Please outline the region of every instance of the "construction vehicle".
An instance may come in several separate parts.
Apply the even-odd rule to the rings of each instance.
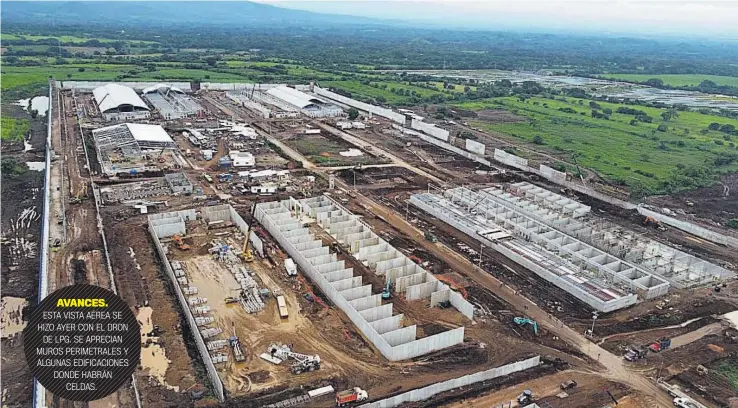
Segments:
[[[381,298],[386,300],[391,298],[391,279],[387,279],[387,281],[386,285],[381,294]]]
[[[682,408],[697,408],[699,407],[695,402],[688,398],[686,398],[678,397],[673,400],[673,403],[675,407]]]
[[[224,298],[224,302],[227,304],[239,303],[239,299],[236,297],[229,296]]]
[[[523,407],[534,402],[534,399],[533,394],[531,390],[527,389],[522,392],[517,398],[518,404]]]
[[[336,405],[340,407],[344,406],[351,403],[365,401],[368,397],[368,393],[364,390],[358,387],[354,387],[353,389],[341,391],[336,394]]]
[[[281,318],[288,318],[289,316],[284,296],[280,295],[276,296],[280,317]]]
[[[188,244],[184,243],[184,241],[182,237],[176,234],[172,237],[172,241],[177,245],[178,249],[183,250],[190,250],[190,246]]]
[[[425,231],[424,236],[425,239],[433,243],[437,243],[438,241],[438,239],[436,235],[429,231]]]
[[[655,353],[668,349],[671,345],[671,339],[666,338],[662,338],[650,345],[648,346],[649,350]]]
[[[297,375],[307,371],[310,372],[320,369],[320,357],[317,355],[310,355],[293,352],[290,347],[286,345],[278,343],[274,343],[269,346],[268,351],[269,355],[274,359],[285,361],[291,359],[295,361],[290,368],[293,374]]]
[[[632,362],[645,358],[648,352],[648,349],[644,347],[630,347],[624,356],[625,359]]]
[[[229,344],[233,352],[234,358],[237,362],[241,362],[245,361],[245,356],[241,347],[239,338],[236,336],[234,331],[234,335],[229,338]]]
[[[660,231],[666,231],[666,229],[660,221],[652,217],[648,216],[644,216],[642,224],[645,226],[651,226],[659,230]]]
[[[250,236],[252,228],[255,218],[255,213],[259,198],[257,197],[253,205],[250,217],[248,224],[248,228],[245,237],[242,251],[240,255],[241,259],[246,262],[253,262],[255,258],[251,252],[250,247]]]
[[[202,176],[204,179],[210,183],[213,183],[213,179],[209,174],[205,173],[203,173]]]
[[[520,317],[514,317],[513,322],[519,326],[523,326],[528,324],[532,326],[535,335],[538,335],[538,329],[537,322],[528,318]]]
[[[573,380],[569,380],[560,384],[560,388],[564,391],[566,391],[574,388],[577,386],[577,382]]]

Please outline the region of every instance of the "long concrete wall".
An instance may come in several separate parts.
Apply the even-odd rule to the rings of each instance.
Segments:
[[[406,403],[424,401],[438,394],[462,387],[512,374],[513,373],[536,367],[540,364],[540,356],[536,356],[531,358],[502,366],[434,384],[404,393],[382,400],[361,405],[360,408],[391,408],[400,406]]]
[[[645,208],[638,205],[637,210],[641,215],[648,216],[658,220],[661,222],[710,241],[716,243],[734,248],[738,248],[738,238],[728,236],[688,222],[671,217]]]
[[[47,113],[47,135],[45,145],[44,195],[43,202],[43,210],[41,232],[41,238],[39,243],[40,257],[39,272],[38,295],[37,299],[39,303],[48,295],[48,251],[50,239],[49,222],[50,224],[50,203],[51,195],[50,178],[51,178],[52,122],[55,111],[54,109],[53,86],[49,82],[49,107]],[[46,407],[46,390],[34,377],[33,404],[34,408],[42,408]]]
[[[478,163],[483,164],[489,167],[494,167],[492,163],[488,160],[473,153],[464,150],[460,148],[436,138],[427,135],[420,132],[417,132],[403,128],[398,125],[393,125],[393,128],[401,131],[406,134],[410,134],[436,146],[452,152]]]
[[[225,402],[225,397],[223,383],[218,374],[200,331],[196,323],[188,302],[179,285],[176,277],[164,250],[163,246],[159,239],[160,234],[149,218],[149,231],[154,241],[157,252],[164,266],[167,275],[171,282],[178,300],[182,309],[191,332],[195,340],[195,342],[204,364],[215,393],[220,402]],[[156,214],[160,216],[165,214]],[[163,220],[163,217],[158,218]]]
[[[393,111],[389,109],[383,108],[355,100],[330,91],[316,86],[314,89],[315,94],[355,108],[373,114],[386,118],[398,123],[404,123],[405,119],[404,115]]]

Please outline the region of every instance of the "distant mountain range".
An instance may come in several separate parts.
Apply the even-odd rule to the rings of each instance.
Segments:
[[[259,27],[273,27],[278,28],[278,24],[289,25],[345,25],[366,24],[370,25],[385,24],[397,24],[397,22],[351,16],[317,13],[306,11],[282,8],[269,5],[245,1],[72,1],[65,2],[49,1],[4,1],[2,3],[2,23],[27,23],[38,24],[46,22],[50,24],[77,25],[101,25],[112,24],[126,26],[160,26],[189,24],[202,26]]]

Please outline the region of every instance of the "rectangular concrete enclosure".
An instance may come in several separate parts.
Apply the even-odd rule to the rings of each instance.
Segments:
[[[381,294],[371,294],[371,285],[363,285],[362,280],[354,276],[352,268],[346,268],[345,261],[341,260],[303,225],[303,215],[316,219],[319,213],[322,223],[332,218],[336,221],[331,226],[331,233],[339,233],[347,236],[372,238],[371,233],[365,225],[324,197],[301,200],[292,199],[257,204],[255,217],[299,266],[307,277],[339,308],[347,315],[352,322],[386,359],[393,361],[405,360],[462,343],[464,338],[464,326],[417,340],[416,326],[401,327],[401,317],[393,316],[391,303],[382,304]],[[381,262],[386,270],[405,267],[418,268],[416,273],[423,273],[422,269],[389,251],[387,255],[382,255],[382,251],[378,250],[370,255],[377,265]],[[440,282],[434,282],[436,291],[448,289]],[[425,290],[421,290],[420,295],[425,294]]]

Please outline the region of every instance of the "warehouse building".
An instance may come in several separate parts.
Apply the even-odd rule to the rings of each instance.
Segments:
[[[172,150],[176,148],[176,144],[163,128],[159,125],[137,124],[126,123],[93,130],[92,133],[100,164],[104,173],[112,176],[122,173],[134,173],[148,171],[160,171],[157,167],[147,165],[146,152]]]
[[[232,162],[233,167],[253,167],[255,164],[255,157],[250,152],[232,150],[228,153]]]
[[[163,84],[158,84],[153,86],[143,89],[142,95],[159,113],[163,118],[168,120],[181,118],[193,115],[202,114],[204,110],[198,103],[187,95],[181,89],[174,86]]]
[[[307,116],[312,117],[334,117],[343,115],[343,110],[339,107],[324,101],[316,97],[286,86],[280,86],[268,89],[265,93],[277,99],[298,110]]]
[[[132,88],[116,84],[107,84],[96,88],[93,91],[94,100],[101,114],[106,121],[116,121],[142,119],[150,117],[150,109]]]

